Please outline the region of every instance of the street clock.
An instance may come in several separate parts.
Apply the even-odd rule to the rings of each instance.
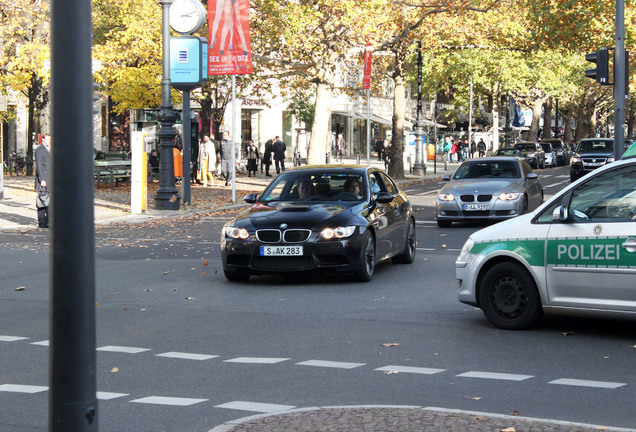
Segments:
[[[202,3],[198,0],[174,0],[171,4],[169,10],[169,19],[171,28],[176,32],[182,34],[191,34],[197,31],[205,24],[206,18],[206,10]]]

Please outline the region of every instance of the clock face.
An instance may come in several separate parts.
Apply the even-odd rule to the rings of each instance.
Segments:
[[[199,0],[174,0],[169,9],[169,19],[171,28],[179,33],[186,34],[192,33],[201,28],[205,21],[205,9]]]

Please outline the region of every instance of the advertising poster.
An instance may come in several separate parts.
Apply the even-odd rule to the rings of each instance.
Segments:
[[[208,39],[209,43],[208,58],[208,71],[210,76],[217,75],[249,74],[253,72],[251,57],[249,18],[249,0],[208,0],[208,26],[209,30]]]

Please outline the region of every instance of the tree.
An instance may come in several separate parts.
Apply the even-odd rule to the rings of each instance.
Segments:
[[[46,66],[49,56],[48,2],[43,0],[0,0],[0,67],[0,84],[25,96],[28,102],[27,153],[27,175],[33,175],[33,137],[36,133],[39,116],[48,103],[49,97],[48,86],[49,72]]]

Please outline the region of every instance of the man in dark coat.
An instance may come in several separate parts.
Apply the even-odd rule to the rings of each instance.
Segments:
[[[51,138],[49,134],[45,134],[42,144],[38,148],[35,153],[36,170],[35,183],[35,188],[38,194],[48,192],[50,193],[49,189],[50,171],[50,148]],[[42,207],[36,205],[37,209],[38,224],[39,228],[49,228],[49,221],[48,206]]]
[[[234,171],[232,165],[232,151],[235,151],[233,142],[230,136],[230,132],[226,129],[223,133],[223,139],[221,143],[221,170],[223,175],[225,179],[225,186],[228,186],[233,180],[233,173]],[[234,159],[236,162],[236,155]]]
[[[280,140],[279,136],[275,136],[275,141],[272,146],[273,155],[275,163],[277,174],[280,174],[281,171],[284,172],[285,168],[284,162],[285,158],[286,144],[281,140]]]
[[[270,139],[266,141],[262,155],[261,163],[266,166],[265,167],[265,171],[266,177],[271,177],[269,170],[271,165],[272,151],[272,150],[274,139]]]

